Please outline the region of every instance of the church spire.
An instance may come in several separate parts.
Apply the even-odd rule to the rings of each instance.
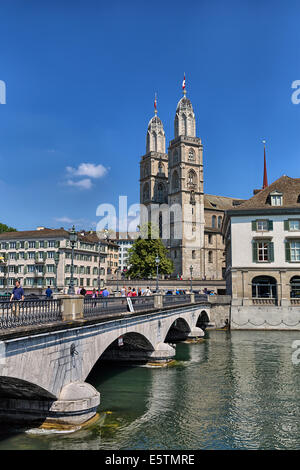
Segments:
[[[267,174],[266,157],[266,151],[265,146],[266,142],[267,141],[263,140],[264,148],[264,168],[263,181],[263,185],[262,189],[265,189],[268,185]]]
[[[185,72],[182,84],[183,96],[178,103],[177,106],[174,124],[174,135],[176,139],[179,136],[196,137],[196,128],[195,115],[193,109],[192,103],[186,96],[186,83]]]
[[[154,115],[149,122],[147,131],[146,144],[146,154],[152,151],[161,153],[165,153],[165,134],[162,121],[160,119],[157,114],[157,95],[155,92],[154,109]]]

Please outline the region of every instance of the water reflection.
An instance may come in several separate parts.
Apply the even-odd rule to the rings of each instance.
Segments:
[[[25,434],[5,436],[0,443],[0,449],[26,448],[45,449],[244,449],[300,449],[299,411],[300,367],[291,363],[292,341],[298,338],[297,332],[240,332],[210,331],[205,341],[198,344],[177,344],[176,364],[172,367],[159,369],[142,367],[119,367],[111,364],[107,366],[98,365],[89,381],[101,391],[100,421],[88,428],[70,434]]]

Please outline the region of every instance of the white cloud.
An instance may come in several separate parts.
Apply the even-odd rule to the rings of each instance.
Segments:
[[[106,175],[108,171],[109,170],[102,165],[103,164],[96,165],[92,163],[81,163],[78,167],[77,169],[69,166],[66,169],[68,174],[74,176],[87,176],[90,178],[100,178]]]
[[[89,189],[92,187],[92,183],[90,178],[86,178],[78,181],[75,181],[70,179],[66,181],[67,186],[78,187],[76,188],[83,189]]]

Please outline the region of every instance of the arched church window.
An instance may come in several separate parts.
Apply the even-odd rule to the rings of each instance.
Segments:
[[[174,190],[179,188],[179,179],[177,171],[174,171],[173,175],[172,176],[172,189]]]
[[[210,251],[208,253],[208,262],[211,263],[213,262],[213,253],[214,252]]]
[[[149,184],[147,183],[146,182],[143,188],[143,200],[144,202],[149,200]]]
[[[218,228],[221,228],[222,221],[222,217],[220,216],[218,216]]]
[[[192,250],[192,259],[196,259],[196,250]]]
[[[152,144],[153,142],[152,149],[153,151],[157,151],[157,135],[155,131],[153,131],[152,134]]]
[[[173,162],[175,165],[178,161],[178,153],[176,149],[173,154]]]
[[[195,159],[195,154],[193,149],[189,149],[188,158],[189,161],[194,161]]]
[[[164,188],[163,184],[159,183],[158,185],[157,192],[157,196],[158,202],[164,202]]]
[[[182,135],[186,136],[188,135],[187,132],[187,118],[185,114],[183,114],[182,117],[182,125],[183,127],[182,132],[183,130]]]
[[[216,217],[214,214],[212,217],[212,228],[215,228],[216,226]]]
[[[188,185],[194,187],[196,186],[196,174],[194,170],[190,170],[188,173]]]
[[[190,204],[195,205],[195,194],[193,189],[190,194]]]

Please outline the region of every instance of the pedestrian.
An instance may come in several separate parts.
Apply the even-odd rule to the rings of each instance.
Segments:
[[[86,291],[84,287],[82,287],[80,291],[80,295],[85,296],[86,295]]]
[[[132,290],[132,297],[136,297],[137,295],[136,290],[134,287]]]
[[[150,296],[152,293],[149,287],[147,287],[146,290],[145,290],[143,295],[148,296]]]
[[[97,298],[97,293],[95,287],[92,292],[92,298]]]
[[[45,292],[46,296],[46,300],[47,298],[48,300],[52,298],[52,293],[53,293],[49,285]]]
[[[106,308],[108,305],[107,299],[109,296],[109,292],[107,288],[105,287],[102,292],[102,296],[104,299],[103,303],[103,307]]]
[[[141,296],[142,295],[142,291],[140,287],[138,289],[138,296]]]
[[[121,289],[121,297],[126,297],[126,286],[123,286]]]
[[[24,291],[20,284],[20,281],[18,280],[15,281],[15,286],[11,295],[10,300],[11,302],[18,301],[24,301]],[[12,307],[13,313],[17,316],[19,316],[19,305],[15,303],[13,303]]]
[[[132,297],[132,294],[131,287],[128,288],[127,297]]]

